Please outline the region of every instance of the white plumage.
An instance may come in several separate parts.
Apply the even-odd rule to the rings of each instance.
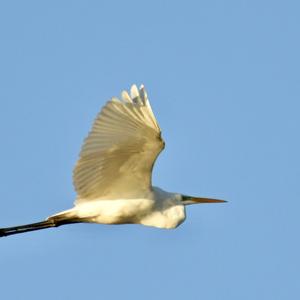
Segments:
[[[103,108],[97,117],[91,131],[85,141],[82,148],[79,159],[74,170],[74,183],[78,196],[76,203],[84,202],[93,199],[110,199],[131,198],[147,192],[151,189],[151,171],[156,158],[164,146],[160,130],[151,108],[145,91],[143,85],[138,92],[138,88],[134,85],[131,89],[131,98],[125,90],[122,94],[122,100],[113,97]]]
[[[0,229],[0,236],[59,226],[65,224],[85,222],[107,224],[126,224],[133,223],[164,228],[175,228],[185,220],[185,205],[196,203],[205,203],[226,202],[221,200],[206,198],[197,198],[174,193],[169,193],[152,186],[151,178],[153,166],[157,157],[164,147],[164,142],[161,136],[161,131],[151,108],[144,85],[138,89],[136,85],[132,85],[129,96],[127,91],[121,92],[121,99],[113,98],[107,102],[98,115],[89,134],[85,140],[81,150],[79,159],[74,169],[73,180],[77,195],[74,207],[70,209],[51,216],[44,221],[37,223]]]

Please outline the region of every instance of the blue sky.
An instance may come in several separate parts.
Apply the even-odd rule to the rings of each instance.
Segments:
[[[188,207],[188,217],[185,223],[175,230],[163,230],[135,225],[113,226],[83,224],[13,236],[0,240],[1,299],[207,299],[296,299],[300,297],[299,260],[300,161],[299,122],[300,101],[299,74],[300,64],[299,1],[215,1],[2,1],[0,5],[0,135],[2,140],[0,150],[0,180],[1,184],[0,227],[10,226],[39,221],[52,214],[71,207],[75,194],[72,185],[72,169],[77,159],[81,144],[101,106],[109,99],[134,83],[145,84],[155,113],[163,131],[166,148],[159,158],[154,171],[154,184],[168,190],[193,195],[217,197],[230,201],[225,205],[201,205]]]

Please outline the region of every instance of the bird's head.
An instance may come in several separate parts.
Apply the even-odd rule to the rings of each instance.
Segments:
[[[184,205],[196,204],[207,203],[223,203],[228,201],[216,199],[210,198],[204,198],[189,196],[185,195],[181,195],[182,197],[182,199],[181,200]]]

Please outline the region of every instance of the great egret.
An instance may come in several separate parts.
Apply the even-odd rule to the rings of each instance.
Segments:
[[[127,91],[122,91],[121,100],[113,98],[104,106],[98,115],[88,136],[85,140],[81,150],[80,157],[74,169],[73,176],[74,185],[77,193],[77,197],[74,207],[51,216],[41,222],[26,225],[0,229],[0,236],[4,236],[68,224],[84,222],[106,224],[140,224],[162,228],[175,228],[183,222],[186,216],[185,209],[186,205],[197,203],[218,203],[227,201],[208,198],[202,198],[167,192],[157,187],[153,187],[151,181],[151,175],[154,163],[158,155],[164,148],[165,143],[162,138],[160,128],[153,113],[145,90],[143,85],[138,89],[136,85],[132,85],[129,96]]]

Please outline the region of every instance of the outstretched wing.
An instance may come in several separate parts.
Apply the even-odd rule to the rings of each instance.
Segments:
[[[73,176],[74,185],[78,195],[76,203],[97,199],[123,199],[135,197],[151,189],[151,175],[153,166],[157,157],[164,147],[164,142],[161,136],[161,131],[153,113],[144,88],[142,85],[139,90],[134,84],[131,88],[131,96],[125,91],[122,92],[122,100],[113,97],[102,109],[97,117],[89,134],[85,141],[81,150],[80,157],[74,169]]]

